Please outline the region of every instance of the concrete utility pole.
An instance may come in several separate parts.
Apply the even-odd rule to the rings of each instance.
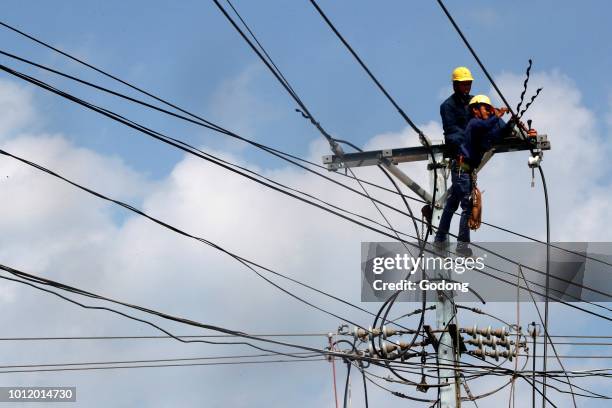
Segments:
[[[412,191],[424,200],[432,205],[432,215],[431,224],[434,232],[438,227],[448,192],[447,178],[448,174],[447,167],[442,156],[446,149],[444,143],[438,142],[433,145],[430,141],[428,146],[420,146],[395,149],[388,149],[346,154],[340,154],[323,156],[323,163],[327,165],[328,169],[334,171],[344,168],[382,165]],[[454,334],[458,336],[457,311],[453,303],[454,291],[439,291],[436,301],[436,327],[442,333],[438,342],[437,354],[439,363],[445,366],[439,369],[439,383],[448,383],[448,386],[440,388],[440,408],[457,408],[461,406],[460,378],[460,371],[455,369],[459,364],[459,356],[456,350],[460,347],[453,339]],[[533,141],[527,142],[517,137],[506,138],[487,153],[479,170],[486,164],[493,154],[514,151],[529,150],[535,148],[539,153],[538,160],[541,160],[541,151],[551,149],[546,135],[539,135]],[[424,161],[428,159],[428,170],[430,175],[431,193],[425,190],[406,174],[398,168],[397,164],[403,162]],[[449,280],[451,271],[441,270],[435,272],[435,278]],[[436,202],[432,203],[434,180],[436,176]],[[432,162],[431,152],[435,158]]]
[[[437,354],[439,364],[448,365],[447,368],[439,368],[439,382],[449,384],[448,386],[440,388],[440,408],[451,408],[460,407],[461,403],[460,392],[460,380],[459,373],[452,368],[458,366],[458,356],[453,346],[453,340],[449,331],[449,325],[453,324],[458,328],[456,311],[453,300],[455,291],[438,291],[436,302],[436,328],[442,331],[439,340]],[[433,230],[437,230],[443,211],[444,200],[440,200],[447,191],[447,173],[445,168],[439,168],[435,171],[436,163],[443,163],[443,153],[434,153],[435,163],[429,158],[430,185],[433,197],[435,185],[435,194],[437,205],[433,205],[431,223]],[[451,280],[450,271],[442,269],[435,271],[435,278],[442,280]],[[448,236],[446,244],[448,246]]]

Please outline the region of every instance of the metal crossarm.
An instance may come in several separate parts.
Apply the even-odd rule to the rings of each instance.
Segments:
[[[369,166],[387,163],[394,164],[409,162],[428,160],[430,152],[426,146],[415,146],[410,147],[369,151],[352,153],[347,153],[342,156],[334,155],[329,155],[323,156],[323,162],[329,170],[335,171],[342,168]],[[516,136],[504,139],[492,149],[492,153],[501,153],[534,149],[545,150],[550,150],[551,147],[546,134],[541,134],[529,141],[525,141]],[[437,144],[431,146],[434,154],[439,153],[447,154],[447,148],[445,144]]]

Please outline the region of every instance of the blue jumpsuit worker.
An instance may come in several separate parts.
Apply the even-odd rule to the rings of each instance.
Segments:
[[[442,120],[445,142],[448,147],[447,152],[447,156],[452,158],[456,156],[459,143],[463,138],[465,129],[470,118],[470,113],[468,109],[468,104],[472,97],[470,94],[473,78],[471,73],[467,67],[456,67],[452,73],[452,81],[454,93],[443,102],[440,107],[440,113]]]
[[[471,118],[468,122],[462,137],[456,146],[455,157],[452,157],[451,173],[452,183],[434,241],[441,244],[446,240],[452,217],[460,204],[462,209],[457,242],[457,254],[464,256],[471,256],[472,252],[468,245],[470,241],[470,231],[468,225],[468,220],[471,214],[472,206],[470,197],[472,190],[472,175],[481,163],[484,155],[497,142],[507,135],[511,133],[512,123],[506,124],[500,117],[507,112],[506,108],[497,109],[492,106],[489,98],[484,95],[477,95],[470,100],[469,107]]]

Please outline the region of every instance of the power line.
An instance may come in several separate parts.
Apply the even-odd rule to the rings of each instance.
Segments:
[[[29,364],[0,365],[0,369],[29,368],[49,367],[88,366],[127,364],[149,363],[176,362],[194,361],[205,360],[209,360],[246,359],[277,356],[277,353],[261,353],[263,354],[240,355],[207,356],[201,357],[190,357],[176,358],[154,359],[126,360],[103,361],[87,362],[53,363]],[[305,357],[320,357],[320,354],[307,352],[293,353]],[[289,361],[308,361],[304,359],[297,359],[295,360],[286,360]]]
[[[58,293],[38,286],[28,281],[31,281],[50,286],[79,295],[88,297],[113,303],[159,317],[163,319],[219,332],[245,338],[288,347],[301,349],[310,352],[339,357],[346,357],[346,354],[328,351],[324,351],[310,347],[269,339],[261,338],[249,334],[212,325],[205,324],[190,320],[174,316],[161,312],[99,295],[79,289],[48,279],[26,273],[0,264],[0,268],[24,280],[15,279],[4,276],[0,276],[0,278],[24,284],[45,292],[50,293],[70,302],[89,309],[107,310],[131,319],[140,321],[156,328],[176,339],[178,338],[165,330],[151,323],[125,314],[119,311],[105,307],[83,305]],[[285,355],[298,358],[304,357],[263,349],[246,342],[240,343],[236,342],[232,343],[217,343],[205,341],[180,339],[183,342],[203,342],[217,344],[243,344],[255,347],[262,351]],[[352,359],[374,362],[385,361],[382,359],[377,359],[367,358],[357,355],[350,355]],[[479,367],[474,365],[468,365],[464,367]]]
[[[315,362],[326,361],[326,358],[318,358],[314,359],[292,360],[274,360],[252,361],[209,362],[197,363],[156,364],[136,365],[115,366],[117,365],[87,367],[72,367],[32,369],[10,370],[1,370],[0,374],[23,373],[58,372],[69,371],[86,371],[105,370],[124,369],[147,368],[176,367],[212,366],[226,366],[239,365],[243,366],[264,364],[283,363],[294,363]]]
[[[2,150],[0,150],[0,154],[4,154],[14,158],[22,162],[63,180],[82,190],[105,200],[112,202],[149,219],[154,222],[182,235],[195,239],[222,251],[236,259],[243,264],[249,264],[248,268],[253,270],[250,266],[255,266],[279,276],[284,276],[267,268],[229,252],[202,238],[196,237],[151,216],[129,205],[107,197],[88,188],[77,184],[52,171],[34,163]],[[612,320],[606,317],[560,300],[559,302],[607,320]],[[482,271],[476,270],[478,272],[510,284],[514,285],[516,284],[504,280]],[[395,238],[396,237],[371,227],[367,227],[382,234]],[[508,258],[497,255],[511,262],[516,263]],[[533,292],[540,296],[544,296],[541,293]],[[254,271],[258,276],[262,276],[258,272]],[[496,268],[488,266],[491,268],[503,272]],[[290,293],[290,296],[294,297],[296,296]],[[146,133],[147,130],[140,130]],[[0,65],[0,69],[4,66]],[[326,310],[325,313],[330,314]],[[358,324],[350,323],[358,326]],[[359,220],[354,222],[359,223]],[[346,320],[341,318],[339,320]],[[317,206],[316,202],[314,205]]]
[[[246,142],[254,145],[267,151],[275,151],[275,150],[267,146],[259,144],[221,128],[217,125],[213,127],[192,120],[127,96],[123,95],[99,86],[41,65],[17,56],[10,54],[0,50],[0,53],[23,62],[30,64],[95,88],[146,106],[191,122],[195,124],[204,126],[230,136],[237,137]],[[304,195],[331,207],[358,217],[405,236],[411,238],[420,239],[404,232],[398,231],[369,218],[334,205],[328,202],[310,194],[284,185],[253,171],[226,161],[215,156],[211,155],[184,142],[174,138],[163,136],[170,140],[178,143],[201,154],[207,155],[221,162],[250,173],[276,185]],[[360,192],[321,174],[313,171],[290,160],[288,161],[300,167],[350,190],[355,193],[360,195],[410,218],[415,222],[424,222],[412,215],[371,197],[367,192],[365,194]],[[612,264],[600,259],[587,256],[584,254],[551,244],[550,246],[573,254],[605,264]],[[493,224],[485,223],[493,228],[544,244],[545,243],[536,239]],[[571,281],[557,277],[552,277],[573,285],[607,296],[611,295],[595,289],[587,287]],[[382,188],[393,193],[398,194],[399,193],[355,177],[351,177],[360,183],[364,183]],[[424,203],[426,202],[400,193],[401,196]],[[541,274],[544,275],[546,273],[532,268],[527,268]],[[282,155],[289,155],[280,151],[276,151]],[[504,259],[516,264],[516,262],[502,257]],[[496,252],[488,251],[498,256]],[[456,237],[453,233],[448,235]],[[111,111],[104,110],[113,114]],[[486,249],[479,246],[479,248]]]
[[[12,74],[72,101],[82,105],[101,114],[124,124],[149,136],[206,160],[222,167],[266,186],[276,191],[280,192],[324,210],[366,228],[392,238],[396,239],[397,237],[393,235],[364,224],[358,221],[329,209],[322,207],[316,203],[310,202],[301,197],[296,197],[295,195],[256,179],[235,169],[229,168],[227,164],[213,155],[208,154],[185,143],[151,130],[145,127],[127,119],[111,111],[98,107],[64,92],[56,89],[45,83],[36,79],[20,73],[0,64],[0,68]],[[555,277],[555,279],[610,297],[611,295],[606,293],[560,277]],[[358,192],[358,193],[374,200],[379,203],[397,211],[415,220],[415,217],[385,203]],[[516,261],[477,245],[473,246],[486,250],[506,261],[519,265]],[[546,275],[546,273],[533,268],[525,267],[539,274]],[[419,239],[408,234],[402,233],[404,235],[412,238]],[[400,242],[407,243],[406,241],[399,239]],[[218,164],[216,160],[222,161]],[[417,246],[414,243],[409,245]],[[424,221],[416,219],[420,222]]]
[[[198,120],[198,121],[188,118],[136,99],[107,89],[42,65],[0,50],[0,53],[4,55],[81,83],[132,101],[148,107],[190,122],[233,137],[237,137],[246,142],[278,153],[323,169],[326,167],[309,161],[252,141],[241,137],[203,118],[173,104],[162,98],[157,96],[90,64],[63,51],[35,37],[5,23],[0,21],[1,25],[29,39],[73,60],[131,88],[180,111]],[[518,233],[506,228],[485,222],[483,224],[516,236],[546,245],[546,243],[533,237]],[[426,202],[417,198],[401,194],[391,189],[364,180],[358,179],[361,182],[391,193],[400,195],[406,198],[422,203]],[[550,244],[554,248],[568,252],[611,266],[612,264],[601,259],[586,256],[581,253],[569,250],[565,248]],[[336,173],[342,176],[353,178],[340,173]],[[283,73],[279,71],[281,77]],[[262,48],[263,52],[268,53]],[[255,37],[253,38],[259,43]],[[269,61],[274,65],[273,61]]]
[[[227,2],[259,46],[259,50],[251,41],[232,18],[221,4],[217,0],[213,0],[215,4],[229,22],[276,78],[280,82],[283,87],[300,107],[302,116],[311,122],[328,142],[332,151],[337,154],[342,155],[343,153],[337,142],[333,139],[316,119],[301,99],[293,89],[285,77],[280,71],[267,52],[235,8],[231,4],[229,0]],[[364,186],[358,182],[365,193],[394,232],[397,238],[406,248],[409,253],[410,251],[406,245],[405,241],[401,239],[391,224],[377,205],[378,200],[374,200],[367,192]],[[404,198],[404,202],[414,223],[415,231],[418,237],[418,229],[411,209],[406,200]],[[423,311],[419,326],[410,344],[414,344],[424,320],[424,313]],[[425,247],[420,244],[428,239],[426,235],[423,240],[417,237],[419,244],[419,258],[423,252]],[[393,183],[400,194],[401,192],[395,183]],[[351,175],[356,179],[351,169]],[[383,171],[390,180],[391,178]],[[393,301],[397,297],[392,297]],[[421,307],[424,311],[425,306]],[[422,139],[426,141],[423,135]]]
[[[284,85],[286,89],[291,93],[294,98],[307,113],[308,111],[295,92],[288,83],[284,76],[283,77],[282,73],[278,72],[280,76],[285,83]],[[360,187],[364,188],[364,192],[368,198],[372,201],[377,209],[378,210],[389,225],[390,229],[392,229],[396,235],[399,240],[402,241],[400,237],[396,234],[398,234],[386,218],[382,212],[381,212],[376,203],[372,198],[367,192],[363,186]],[[398,193],[401,195],[403,200],[407,207],[411,217],[413,220],[415,228],[416,229],[418,235],[418,227],[417,227],[415,219],[409,206],[405,199],[401,193],[401,192],[395,183],[391,180],[396,188],[398,189]],[[322,128],[318,123],[315,123],[314,118],[311,118],[311,120],[323,134],[325,136],[330,140],[331,140],[324,130]],[[245,25],[246,27],[246,24],[243,19],[242,19],[234,8],[234,10],[238,15],[241,20]],[[279,71],[277,66],[275,65],[273,61],[271,61],[274,68],[278,71]],[[353,177],[361,186],[361,184],[357,178],[353,173]],[[247,28],[253,37],[254,37],[253,33],[247,25]],[[257,39],[255,38],[255,40],[261,48],[263,48]],[[264,48],[264,50],[263,50],[267,57],[270,58],[268,53],[267,53]],[[423,314],[420,322],[420,326],[423,322]],[[387,177],[391,179],[390,176],[383,171]],[[8,55],[8,53],[4,53],[5,55],[13,57],[15,57],[11,55]],[[24,59],[19,58],[19,60],[26,62]],[[236,25],[236,28],[240,31],[238,27]],[[244,37],[244,35],[241,31],[242,36]],[[54,71],[55,74],[58,71]],[[257,53],[259,54],[261,58],[261,54]],[[415,340],[416,338],[416,333],[415,335]],[[225,15],[229,18],[229,16]],[[252,46],[252,44],[248,43]],[[278,79],[279,75],[277,75]],[[409,251],[408,247],[407,250]]]
[[[324,355],[334,355],[339,353],[328,352],[310,347],[267,338],[262,338],[242,332],[228,329],[218,326],[201,323],[196,321],[175,316],[162,312],[99,295],[57,282],[52,280],[37,276],[0,264],[0,268],[21,279],[0,276],[0,278],[29,286],[38,290],[52,294],[66,301],[86,309],[97,310],[104,310],[148,325],[183,343],[201,343],[214,344],[245,345],[261,351],[290,357],[303,358],[302,356],[266,349],[246,341],[236,342],[216,342],[200,339],[184,339],[176,336],[159,326],[149,321],[132,316],[118,310],[103,306],[96,306],[86,305],[59,293],[34,284],[34,282],[83,296],[112,303],[158,317],[162,319],[238,337],[291,348],[295,348]]]
[[[8,266],[0,264],[1,269],[15,276],[16,278],[0,275],[0,279],[6,280],[26,285],[38,290],[51,294],[80,307],[92,310],[104,310],[148,325],[183,343],[199,343],[233,345],[245,345],[261,351],[296,358],[305,358],[304,356],[266,349],[246,341],[238,342],[214,342],[209,340],[180,338],[152,322],[130,315],[118,310],[104,306],[98,306],[86,305],[52,290],[36,285],[38,284],[48,286],[82,296],[115,304],[166,320],[242,338],[305,351],[322,355],[339,357],[372,362],[382,362],[387,360],[372,358],[356,354],[347,355],[341,352],[327,351],[307,346],[261,337],[243,332],[229,329],[219,326],[203,323],[189,319],[179,317],[152,309],[111,298],[61,283],[53,280],[30,274]],[[477,367],[472,365],[468,367]]]
[[[149,92],[145,91],[109,74],[107,76],[127,85],[187,114],[197,120],[192,119],[120,93],[84,80],[32,61],[7,52],[0,50],[0,54],[88,86],[163,113],[235,138],[252,145],[272,154],[277,153],[281,159],[288,157],[321,169],[327,170],[324,166],[274,148],[253,141],[243,137],[201,117],[177,107],[163,99],[151,96]],[[427,204],[425,200],[403,194],[395,190],[358,178],[340,173],[334,173],[368,185],[416,202]],[[482,224],[516,236],[545,245],[547,243],[532,237],[482,220]],[[549,244],[553,248],[577,255],[612,267],[612,263],[555,245]],[[89,64],[81,61],[64,52],[51,48],[101,73],[105,72]],[[0,22],[0,24],[5,26],[32,39],[33,37]],[[310,170],[290,160],[286,161],[306,170]],[[332,181],[325,176],[317,172],[312,173]],[[46,44],[36,39],[37,43]],[[382,225],[373,220],[369,221]]]
[[[548,194],[544,172],[540,165],[538,168],[542,183],[545,202],[546,224],[546,285],[545,294],[546,292],[545,304],[544,329],[547,330],[549,322],[549,304],[548,300],[550,275],[550,220]],[[463,33],[445,6],[442,0],[436,0],[445,14],[484,73],[514,118],[516,115],[510,105],[487,70]],[[546,407],[546,378],[544,378],[543,389],[543,397],[542,406]],[[547,356],[548,349],[547,344],[549,339],[545,336],[544,341],[544,356]],[[547,366],[547,358],[543,359],[543,368],[546,373]],[[519,131],[522,138],[527,139],[520,125]],[[574,406],[576,406],[574,395],[572,392]],[[532,155],[534,154],[533,148],[530,148]]]
[[[70,180],[44,167],[0,149],[0,154],[6,155],[70,184],[75,187],[90,194],[107,201],[111,202],[131,211],[163,227],[181,235],[212,247],[230,256],[242,264],[255,273],[261,278],[297,300],[334,317],[359,327],[360,325],[340,316],[319,307],[297,296],[261,275],[255,268],[257,268],[300,284],[304,287],[305,285],[294,279],[235,254],[204,238],[198,237],[147,214],[144,212],[130,205],[108,197]],[[318,293],[325,294],[329,297],[356,308],[370,314],[367,310],[340,299],[323,291],[316,289]],[[307,287],[314,290],[312,286],[306,286]]]
[[[0,337],[0,341],[49,341],[80,340],[142,340],[144,339],[159,340],[173,339],[173,337],[160,335],[155,336],[153,335],[133,335],[131,336],[59,336],[37,337]],[[327,337],[329,333],[278,333],[276,334],[252,334],[257,337]],[[237,337],[233,335],[176,335],[175,337],[186,339],[195,338],[216,338]]]

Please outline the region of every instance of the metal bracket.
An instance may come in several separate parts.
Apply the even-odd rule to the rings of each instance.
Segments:
[[[438,351],[438,341],[433,332],[431,326],[427,325],[424,325],[423,327],[428,338],[433,347],[436,352]]]
[[[455,351],[459,350],[459,354],[461,354],[467,351],[467,349],[463,340],[462,336],[458,333],[456,324],[449,324],[448,327],[449,333],[452,339],[453,345],[453,347]],[[459,344],[457,344],[457,339],[459,340]]]

